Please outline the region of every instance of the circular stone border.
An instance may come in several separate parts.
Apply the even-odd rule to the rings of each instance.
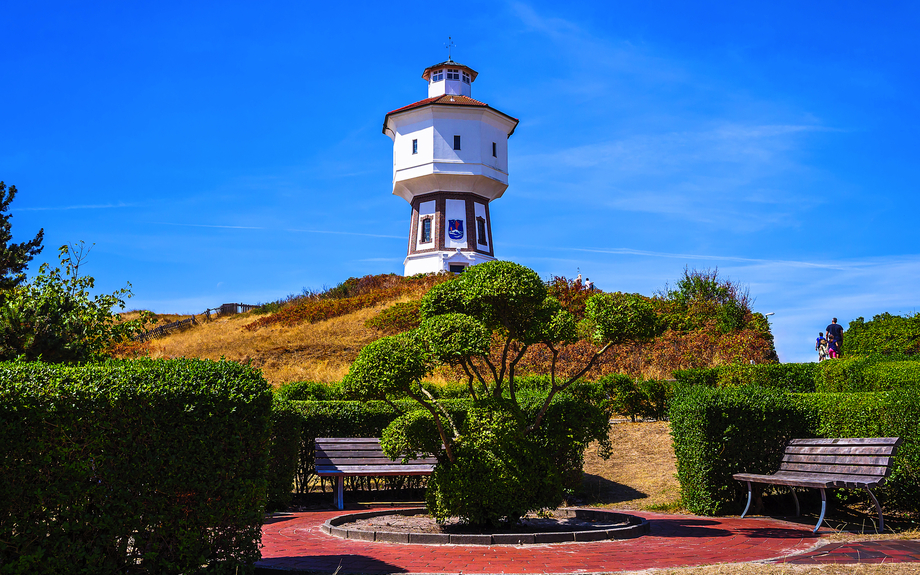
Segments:
[[[354,540],[409,544],[443,545],[447,544],[474,545],[519,545],[561,543],[627,539],[637,538],[650,532],[650,524],[646,519],[636,516],[604,510],[573,508],[565,508],[555,511],[563,516],[592,521],[607,520],[611,523],[627,523],[623,526],[575,531],[538,532],[536,533],[468,534],[395,532],[346,529],[338,526],[353,521],[388,515],[400,515],[409,516],[427,514],[427,508],[398,509],[347,514],[328,519],[320,528],[324,533],[337,537]]]

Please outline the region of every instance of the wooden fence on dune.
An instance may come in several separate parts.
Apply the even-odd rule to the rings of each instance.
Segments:
[[[218,307],[214,308],[209,308],[200,314],[195,314],[188,318],[162,325],[138,335],[132,339],[142,342],[161,337],[174,333],[181,332],[201,323],[210,321],[223,316],[233,315],[250,311],[259,307],[258,305],[254,305],[239,303],[225,303]],[[204,316],[200,321],[197,316]]]

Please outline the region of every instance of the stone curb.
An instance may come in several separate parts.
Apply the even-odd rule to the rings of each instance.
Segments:
[[[405,544],[444,545],[520,545],[583,542],[630,539],[650,533],[650,524],[645,518],[617,512],[593,509],[568,508],[559,510],[563,516],[595,521],[628,522],[626,526],[607,529],[589,529],[582,531],[566,531],[539,533],[501,534],[458,534],[369,531],[343,528],[337,526],[357,520],[389,515],[401,515],[410,516],[428,513],[424,507],[396,510],[386,510],[345,514],[327,520],[320,528],[323,533],[336,537],[363,541]]]

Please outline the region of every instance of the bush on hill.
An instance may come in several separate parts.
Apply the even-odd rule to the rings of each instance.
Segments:
[[[261,318],[245,326],[249,331],[276,324],[291,326],[306,322],[311,323],[329,319],[350,313],[411,293],[425,292],[433,286],[454,279],[451,274],[434,274],[406,277],[390,274],[382,274],[349,279],[335,287],[320,294],[296,298],[276,312]]]
[[[862,355],[866,356],[874,354],[891,355],[914,355],[920,353],[920,313],[908,314],[903,316],[893,315],[888,312],[874,316],[871,321],[866,321],[861,317],[852,320],[849,324],[844,336],[843,349],[845,355]]]

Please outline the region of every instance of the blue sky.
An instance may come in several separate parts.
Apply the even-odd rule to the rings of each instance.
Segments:
[[[422,70],[445,59],[447,36],[454,37],[453,59],[479,71],[472,96],[522,121],[509,142],[510,188],[491,206],[496,256],[530,266],[543,276],[584,274],[603,289],[653,294],[691,268],[718,267],[721,274],[749,286],[757,311],[769,312],[781,361],[811,361],[814,337],[831,319],[917,311],[920,258],[917,237],[920,101],[920,8],[910,3],[788,2],[622,2],[306,3],[296,2],[0,2],[4,49],[0,50],[0,179],[20,189],[12,208],[14,240],[23,241],[45,228],[44,261],[55,261],[57,245],[82,240],[96,245],[83,269],[108,293],[130,281],[135,295],[127,307],[179,313],[198,312],[225,302],[259,303],[371,273],[401,272],[408,236],[409,204],[392,194],[392,146],[380,129],[386,112],[427,97]]]

